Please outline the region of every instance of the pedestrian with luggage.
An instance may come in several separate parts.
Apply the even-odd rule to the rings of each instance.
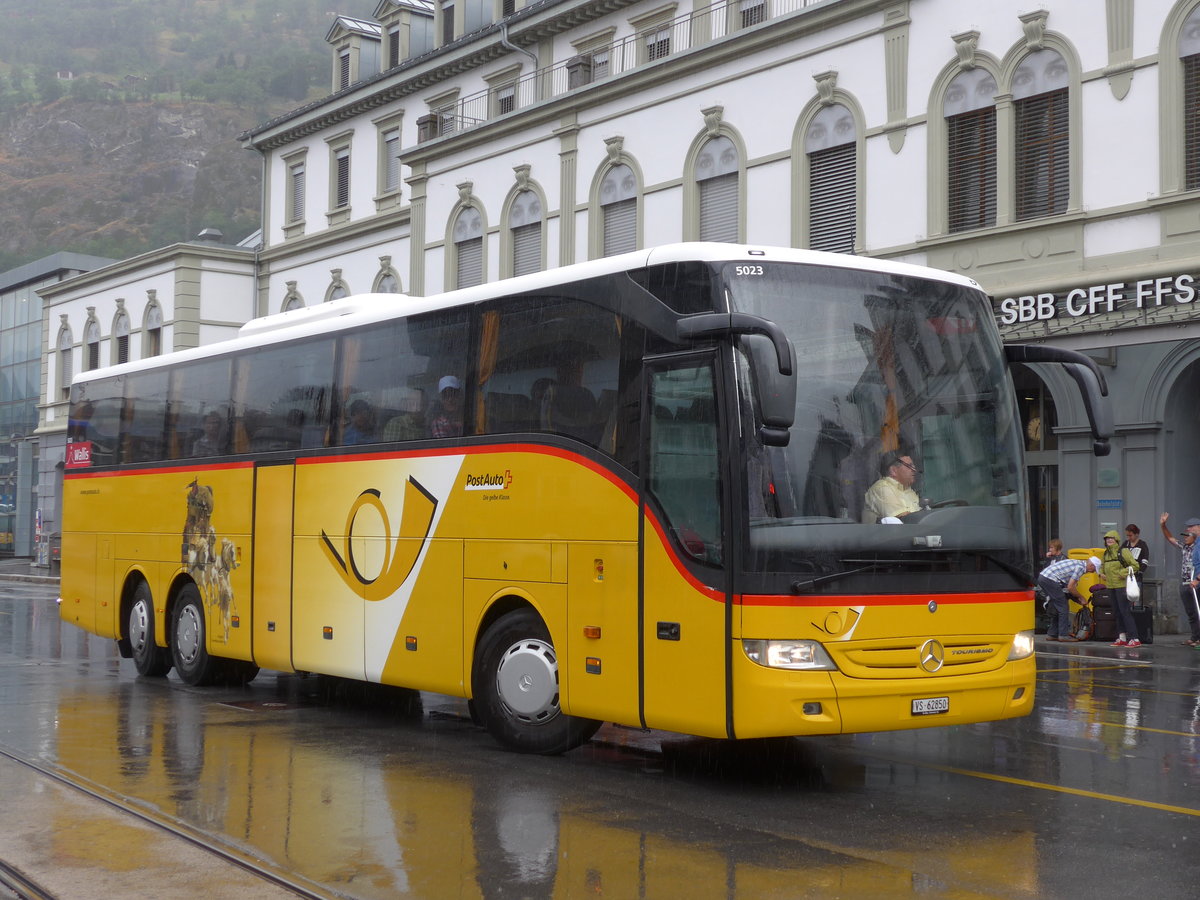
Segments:
[[[1182,542],[1174,537],[1169,530],[1167,524],[1170,514],[1164,512],[1160,518],[1160,527],[1165,539],[1181,552],[1181,580],[1179,589],[1180,599],[1189,626],[1190,636],[1184,643],[1200,650],[1200,600],[1197,589],[1200,582],[1200,546],[1196,538],[1200,532],[1200,519],[1192,518],[1185,523],[1185,531],[1180,533]]]
[[[1111,646],[1125,647],[1140,647],[1141,643],[1126,590],[1126,578],[1137,571],[1137,561],[1129,550],[1120,546],[1120,537],[1115,530],[1107,531],[1104,537],[1105,550],[1102,558],[1101,571],[1102,580],[1112,596],[1119,631],[1117,639]]]
[[[1078,581],[1084,574],[1098,571],[1102,561],[1093,556],[1086,561],[1066,558],[1049,564],[1038,576],[1038,585],[1050,599],[1052,609],[1047,630],[1047,640],[1054,642],[1073,642],[1077,640],[1072,631],[1068,595],[1074,595],[1082,605],[1085,601],[1078,587]]]
[[[1139,527],[1135,524],[1131,523],[1126,525],[1125,532],[1126,540],[1120,545],[1124,548],[1128,549],[1137,561],[1138,567],[1135,573],[1135,578],[1139,586],[1142,586],[1145,572],[1150,564],[1150,552],[1147,542],[1141,539]]]

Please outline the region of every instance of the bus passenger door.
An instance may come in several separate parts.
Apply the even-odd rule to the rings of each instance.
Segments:
[[[646,495],[643,512],[642,571],[643,718],[647,726],[717,737],[727,737],[726,671],[729,626],[726,567],[724,563],[718,395],[714,354],[689,354],[647,364],[647,400],[643,408]]]
[[[295,467],[291,459],[278,463],[259,463],[255,469],[255,486],[253,536],[253,661],[261,667],[289,671],[293,669],[291,648],[293,567],[293,517],[295,486]]]

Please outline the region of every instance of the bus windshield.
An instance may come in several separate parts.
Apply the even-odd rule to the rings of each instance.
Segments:
[[[754,376],[745,342],[762,338],[742,338],[738,376],[746,478],[745,590],[778,593],[957,591],[1023,588],[1026,532],[1019,421],[1002,347],[984,293],[961,285],[904,275],[793,264],[728,264],[723,271],[731,309],[771,319],[785,331],[795,350],[797,398],[794,422],[787,447],[768,446],[758,439]]]

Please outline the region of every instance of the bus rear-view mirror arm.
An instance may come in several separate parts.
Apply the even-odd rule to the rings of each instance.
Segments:
[[[745,313],[720,314],[699,314],[678,321],[678,334],[681,341],[714,335],[737,334],[746,336],[743,346],[749,362],[755,387],[760,441],[767,446],[787,446],[795,416],[797,390],[793,349],[782,329],[774,322]]]
[[[1097,456],[1107,456],[1111,451],[1110,440],[1114,431],[1112,412],[1108,397],[1107,385],[1103,375],[1095,361],[1086,355],[1068,349],[1038,345],[1005,345],[1007,361],[1025,363],[1049,362],[1062,364],[1066,372],[1074,379],[1080,390],[1088,417],[1093,439],[1093,453]]]
[[[690,316],[680,319],[677,324],[677,336],[680,341],[693,340],[705,337],[729,334],[749,335],[754,334],[764,335],[770,339],[775,351],[778,373],[783,376],[792,377],[794,369],[792,349],[783,330],[774,322],[750,313],[708,313]]]

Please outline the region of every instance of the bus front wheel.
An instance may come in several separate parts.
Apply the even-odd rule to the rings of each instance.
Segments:
[[[489,627],[476,649],[473,672],[474,708],[488,730],[499,743],[512,750],[547,755],[563,753],[589,740],[600,726],[600,722],[563,714],[559,704],[559,678],[557,656],[545,624],[533,609],[521,609],[505,614]]]
[[[148,677],[161,677],[168,673],[172,665],[172,658],[169,650],[157,646],[155,641],[153,604],[150,589],[144,581],[138,584],[134,591],[128,617],[126,636],[137,671],[140,675]]]
[[[212,684],[224,674],[220,661],[210,655],[206,648],[206,623],[202,601],[197,588],[191,583],[181,589],[172,617],[171,650],[175,668],[179,676],[185,683],[195,686]]]

